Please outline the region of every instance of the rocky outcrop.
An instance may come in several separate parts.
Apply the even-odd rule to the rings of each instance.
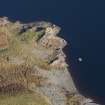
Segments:
[[[60,27],[56,26],[51,23],[42,21],[43,22],[36,22],[27,24],[23,24],[20,22],[11,22],[6,18],[0,18],[0,50],[1,48],[0,52],[0,96],[3,94],[7,97],[6,95],[9,93],[10,97],[19,92],[24,93],[24,90],[30,91],[34,93],[35,92],[39,93],[43,96],[47,97],[49,105],[98,105],[92,103],[93,101],[84,97],[84,96],[80,95],[80,94],[76,88],[71,76],[68,71],[68,66],[65,60],[66,59],[66,55],[64,54],[63,49],[67,44],[65,40],[58,36],[59,35]],[[42,104],[38,104],[40,105],[44,105],[43,102]],[[0,100],[2,100],[1,96]],[[1,102],[0,105],[2,105]],[[29,105],[31,104],[26,104]]]

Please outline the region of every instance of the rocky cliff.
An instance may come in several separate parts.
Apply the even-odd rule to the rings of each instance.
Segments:
[[[59,35],[60,27],[57,26],[51,23],[42,21],[40,22],[36,22],[25,24],[18,21],[14,22],[9,21],[8,18],[4,17],[5,18],[0,18],[0,105],[96,105],[89,99],[79,94],[79,93],[75,86],[71,76],[69,73],[67,68],[68,66],[65,60],[66,59],[66,55],[64,54],[63,49],[67,44],[67,42],[63,39],[58,36]]]

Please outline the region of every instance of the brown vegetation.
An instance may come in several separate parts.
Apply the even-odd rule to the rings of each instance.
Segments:
[[[8,42],[6,33],[2,32],[0,32],[0,50],[2,48],[6,48],[8,46]]]
[[[23,65],[25,64],[21,65],[15,65],[11,64],[13,65],[6,63],[0,63],[0,93],[4,93],[2,94],[7,93],[11,94],[21,91],[28,89],[26,90],[30,90],[30,84],[34,83],[36,85],[40,85],[40,81],[44,80],[43,78],[39,76],[35,76],[33,69],[34,70],[33,68],[28,65]]]

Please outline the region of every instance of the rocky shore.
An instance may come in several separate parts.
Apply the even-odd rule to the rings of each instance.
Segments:
[[[69,72],[68,71],[68,66],[65,60],[66,59],[66,55],[64,54],[63,49],[67,44],[67,42],[59,36],[60,27],[57,26],[49,22],[44,22],[44,21],[25,24],[18,21],[14,22],[9,21],[8,18],[5,17],[0,19],[0,105],[9,105],[12,103],[12,105],[97,105],[99,104],[95,104],[92,100],[81,95],[76,88],[71,76]],[[6,104],[5,98],[6,99],[10,100],[10,97],[14,98],[16,94],[20,93],[24,94],[27,91],[31,91],[31,93],[37,93],[39,98],[37,99],[31,94],[33,100],[34,97],[37,102],[36,104],[35,102],[31,103],[26,101],[22,102],[23,103],[17,103],[20,101],[12,102],[8,101]],[[4,98],[1,98],[2,94]],[[16,99],[18,100],[18,96]],[[39,99],[41,99],[43,100],[38,100]],[[25,96],[24,99],[25,100]]]

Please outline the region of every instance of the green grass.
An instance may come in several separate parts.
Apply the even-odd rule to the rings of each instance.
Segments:
[[[31,42],[34,37],[34,40],[37,41],[43,36],[44,32],[44,30],[40,31],[41,32],[36,32],[32,30],[27,30],[26,32],[22,33],[21,38],[21,40],[28,42]]]
[[[27,41],[28,42],[32,41],[33,37],[37,34],[36,33],[30,30],[28,30],[28,31],[22,34],[22,36],[21,36],[23,41]]]
[[[45,31],[46,30],[43,30],[39,32],[36,32],[35,39],[36,41],[40,41],[38,40],[44,35]]]

